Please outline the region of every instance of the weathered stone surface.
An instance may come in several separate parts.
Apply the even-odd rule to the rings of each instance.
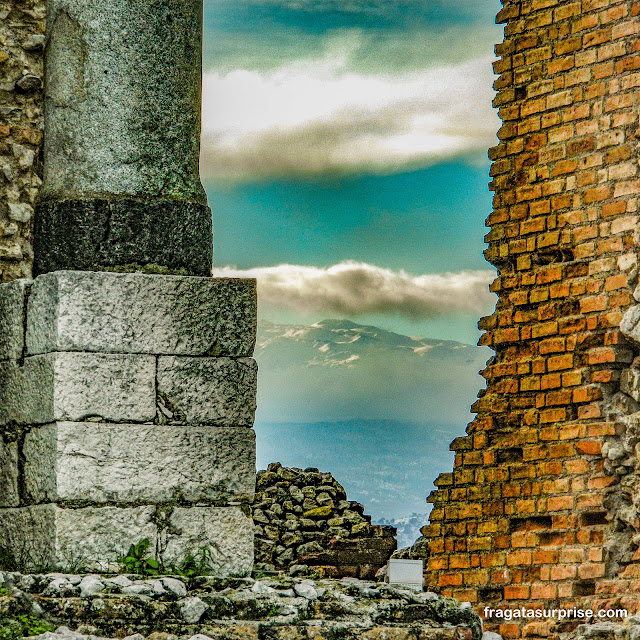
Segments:
[[[622,372],[620,379],[620,390],[635,401],[640,403],[640,358],[635,358],[631,366]]]
[[[175,355],[250,356],[254,349],[256,330],[256,280],[244,279],[210,278],[94,272],[63,271],[40,276],[34,283],[28,306],[27,331],[27,347],[30,354],[44,353],[52,351],[89,351]]]
[[[640,305],[633,305],[625,313],[620,324],[620,331],[628,338],[640,344]]]
[[[188,554],[197,554],[206,548],[211,559],[211,571],[221,577],[246,575],[251,572],[253,557],[253,530],[251,521],[238,507],[203,507],[166,509],[158,511],[155,506],[147,506],[120,508],[111,506],[74,508],[62,508],[53,504],[25,507],[0,509],[0,545],[5,553],[12,554],[17,567],[29,570],[53,570],[67,571],[79,568],[92,571],[107,571],[117,569],[117,560],[125,554],[131,544],[137,543],[146,538],[150,540],[149,555],[157,558],[168,566],[182,562]]]
[[[178,606],[180,610],[182,617],[186,623],[191,624],[199,622],[204,612],[208,609],[208,605],[203,602],[200,598],[191,596],[183,599],[178,602]]]
[[[76,633],[60,626],[54,634],[39,635],[40,640],[98,640],[114,636],[128,640],[168,640],[179,637],[183,640],[339,640],[481,640],[482,622],[470,606],[430,593],[417,593],[404,589],[352,579],[340,580],[302,580],[285,576],[221,579],[206,575],[193,578],[181,586],[181,596],[161,588],[168,578],[145,579],[141,576],[133,581],[121,576],[113,580],[103,580],[109,587],[96,595],[81,595],[81,585],[97,577],[65,574],[27,575],[0,572],[0,582],[13,594],[3,599],[3,612],[20,613],[20,603],[35,602],[46,618],[76,629]],[[313,598],[295,596],[297,590],[315,594]]]
[[[104,199],[41,201],[36,208],[34,234],[34,275],[62,270],[107,268],[128,265],[154,265],[187,275],[207,276],[211,274],[213,255],[211,210],[204,204],[172,200],[142,201],[127,199],[108,200]]]
[[[157,528],[153,520],[156,507],[150,506],[122,509],[114,507],[71,509],[64,509],[51,504],[10,509],[0,509],[0,539],[5,551],[13,555],[18,566],[31,570],[67,569],[78,567],[85,567],[92,570],[103,571],[112,567],[119,556],[126,552],[130,544],[146,538],[155,539]]]
[[[105,587],[105,583],[96,576],[92,575],[84,577],[78,586],[80,591],[80,596],[83,597],[91,596],[104,591]]]
[[[59,352],[28,357],[22,366],[9,361],[0,364],[0,424],[11,422],[22,424],[44,424],[59,420],[73,420],[78,421],[97,416],[105,420],[118,421],[153,421],[156,412],[155,361],[154,356],[68,352]]]
[[[257,364],[252,358],[195,358],[170,356],[158,358],[157,377],[157,387],[159,395],[166,398],[170,406],[175,412],[175,419],[189,423],[211,424],[220,426],[253,425],[256,406]]]
[[[18,447],[17,442],[4,441],[0,435],[0,507],[11,507],[18,506],[20,502],[18,488],[18,478],[19,474],[18,461]]]
[[[200,113],[202,0],[165,0],[155,3],[139,0],[49,0],[47,6],[46,91],[45,114],[45,172],[40,200],[82,199],[107,194],[170,199],[206,203],[198,171]]]
[[[244,428],[187,427],[173,426],[60,422],[28,431],[23,448],[24,457],[25,491],[30,500],[37,502],[55,502],[60,500],[129,503],[137,502],[166,502],[180,498],[194,502],[201,500],[228,501],[252,500],[254,491],[255,457],[255,436],[253,430]]]
[[[175,578],[167,577],[163,577],[160,581],[166,591],[172,593],[178,597],[183,598],[187,596],[187,590],[186,586],[184,582]]]
[[[24,325],[25,295],[32,282],[31,280],[21,279],[13,282],[0,285],[0,360],[17,359],[22,356],[24,345]]]
[[[163,550],[163,558],[167,564],[178,563],[185,558],[186,553],[196,554],[206,548],[211,556],[211,573],[219,577],[250,575],[253,565],[254,542],[253,535],[253,521],[237,507],[203,508],[175,508],[169,518],[167,528],[160,533],[160,546]]]

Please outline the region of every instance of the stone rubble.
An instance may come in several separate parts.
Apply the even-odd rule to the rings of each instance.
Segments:
[[[39,634],[39,640],[94,640],[98,637],[139,639],[160,640],[197,639],[199,635],[215,640],[255,640],[266,637],[282,640],[345,638],[416,640],[481,640],[482,623],[470,605],[428,592],[417,593],[407,588],[349,578],[338,580],[298,578],[281,575],[253,578],[217,578],[210,576],[187,578],[165,576],[41,574],[27,575],[0,571],[0,633],[12,616],[27,615],[42,619],[58,631]]]
[[[573,630],[559,634],[560,640],[637,640],[640,636],[640,613],[627,618],[623,621],[614,622],[612,621],[605,621],[579,625]]]
[[[295,575],[309,571],[309,567],[327,577],[354,577],[372,579],[380,568],[386,564],[396,547],[394,528],[370,525],[371,517],[364,514],[364,505],[349,500],[343,487],[328,473],[322,473],[314,468],[304,469],[283,467],[280,463],[271,463],[266,470],[258,472],[253,513],[255,528],[256,568],[263,571],[285,570]]]

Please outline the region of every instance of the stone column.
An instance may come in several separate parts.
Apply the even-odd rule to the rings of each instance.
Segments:
[[[211,273],[211,220],[198,175],[201,0],[50,0],[47,51],[47,116],[45,128],[45,181],[37,211],[35,280],[19,280],[0,287],[0,567],[32,571],[114,570],[130,545],[149,539],[149,551],[168,571],[199,552],[216,575],[247,575],[253,564],[253,526],[249,511],[255,487],[255,438],[252,428],[255,410],[256,365],[252,357],[256,327],[256,281],[197,276]]]
[[[200,124],[202,0],[47,0],[47,38],[45,58],[45,108],[44,179],[35,216],[34,249],[34,275],[61,269],[95,269],[126,265],[156,265],[177,273],[210,276],[212,260],[211,217],[198,173]]]

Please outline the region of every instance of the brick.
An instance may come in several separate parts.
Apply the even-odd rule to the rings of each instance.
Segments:
[[[532,552],[527,550],[520,550],[518,551],[512,551],[507,553],[507,566],[513,566],[530,565],[532,562]]]
[[[581,579],[597,578],[605,575],[605,567],[604,563],[583,563],[578,568],[578,574]]]
[[[454,586],[458,586],[462,585],[462,574],[460,573],[448,574],[450,573],[444,573],[440,575],[438,581],[440,587]]]
[[[598,594],[631,593],[614,579],[600,583],[604,569],[604,526],[582,527],[578,513],[604,511],[603,498],[620,480],[606,475],[601,449],[606,438],[616,434],[616,425],[608,420],[608,401],[637,352],[626,340],[640,335],[635,329],[640,312],[626,312],[634,302],[628,275],[635,266],[639,181],[637,163],[637,91],[640,86],[639,2],[528,0],[506,4],[501,17],[506,21],[506,41],[496,49],[505,57],[497,65],[502,144],[491,151],[495,211],[488,217],[487,258],[498,266],[500,275],[491,290],[498,295],[498,308],[481,343],[491,345],[497,355],[483,373],[488,392],[473,406],[478,415],[468,432],[486,437],[474,440],[474,456],[456,458],[456,478],[464,475],[466,494],[453,506],[450,494],[441,493],[451,518],[443,537],[456,534],[444,556],[460,558],[460,572],[471,581],[478,566],[488,569],[503,601],[557,600],[558,606],[574,605],[581,581],[597,580]],[[513,624],[499,625],[504,637],[547,636],[557,632],[537,623]],[[512,530],[514,518],[539,518],[540,530]],[[625,574],[629,581],[640,576],[631,564]],[[468,546],[460,550],[457,540],[468,540]]]
[[[577,567],[569,565],[557,565],[551,567],[550,574],[550,579],[554,581],[560,580],[564,580],[568,579],[573,578],[577,575]]]
[[[548,512],[551,512],[572,509],[574,505],[574,498],[571,496],[560,496],[558,497],[549,498],[547,505]]]
[[[527,600],[530,596],[530,587],[523,585],[507,585],[504,589],[504,596],[505,600]]]
[[[576,450],[580,453],[587,455],[599,455],[601,452],[602,442],[598,440],[591,441],[581,441],[576,444]]]

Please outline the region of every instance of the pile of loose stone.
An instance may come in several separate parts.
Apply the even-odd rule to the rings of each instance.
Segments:
[[[45,621],[58,631],[40,635],[41,640],[84,640],[80,635],[122,639],[140,633],[134,640],[177,640],[201,634],[214,640],[329,640],[363,638],[370,640],[478,640],[481,635],[481,621],[470,606],[432,593],[417,593],[407,589],[350,578],[339,580],[315,580],[283,576],[259,578],[218,578],[203,576],[187,580],[174,577],[158,577],[48,574],[44,575],[26,575],[0,572],[0,637],[12,637],[7,631],[15,619],[26,616]]]
[[[364,505],[348,500],[345,490],[333,477],[331,473],[321,473],[315,468],[302,469],[284,467],[279,463],[271,463],[265,471],[258,471],[253,516],[255,527],[255,552],[256,568],[267,571],[284,569],[294,574],[302,573],[310,566],[317,575],[332,577],[350,576],[371,579],[388,560],[395,549],[395,528],[370,525],[371,517],[364,515]]]

